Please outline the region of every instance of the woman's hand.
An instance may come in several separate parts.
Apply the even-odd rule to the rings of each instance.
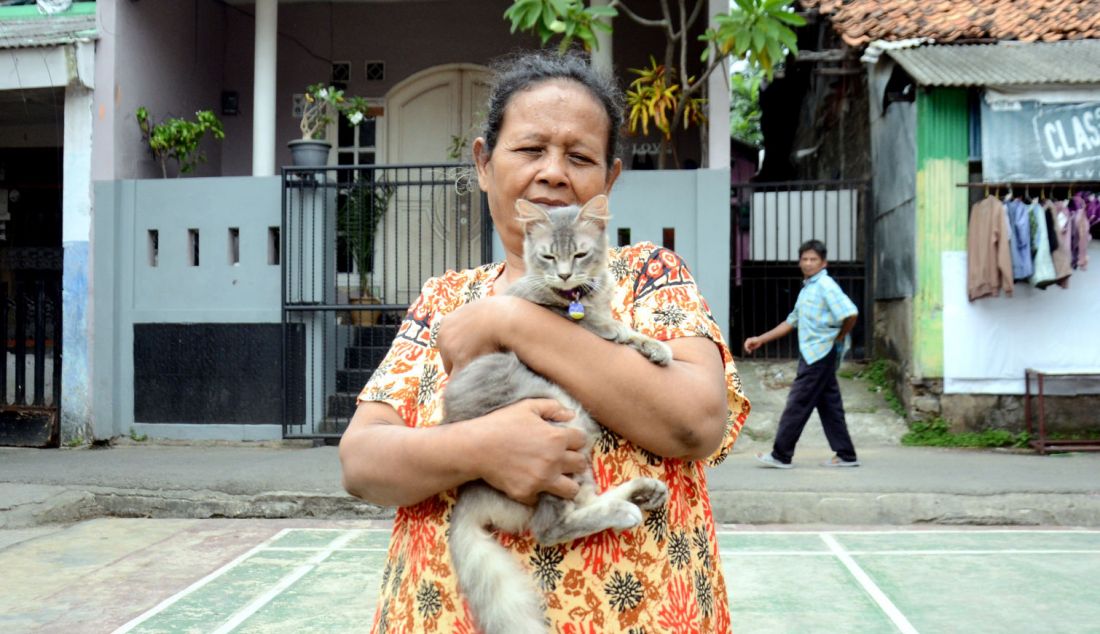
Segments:
[[[580,488],[570,475],[590,468],[582,451],[586,441],[585,435],[581,430],[549,424],[552,422],[565,422],[574,418],[574,413],[553,399],[527,399],[502,408],[468,423],[468,430],[480,433],[482,453],[477,457],[481,478],[512,499],[533,506],[541,492],[547,492],[562,498],[572,499]]]
[[[444,367],[448,374],[453,374],[478,357],[483,355],[501,351],[503,349],[499,335],[507,327],[508,321],[527,302],[509,296],[487,297],[467,304],[444,317],[440,325],[436,341]]]
[[[568,499],[574,498],[580,488],[568,475],[590,468],[582,451],[586,441],[585,434],[579,430],[551,424],[571,420],[575,414],[552,399],[527,399],[472,420],[421,428],[409,428],[393,408],[382,402],[365,402],[358,407],[339,445],[344,487],[351,494],[376,504],[388,506],[412,506],[438,493],[481,478],[516,501],[532,505],[543,491]]]

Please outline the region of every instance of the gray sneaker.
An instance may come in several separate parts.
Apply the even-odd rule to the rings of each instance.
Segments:
[[[831,459],[820,464],[824,467],[835,468],[857,467],[861,465],[858,460],[848,461],[843,460],[837,456],[835,456]]]
[[[793,468],[793,465],[788,463],[784,463],[775,458],[771,453],[756,453],[755,458],[757,461],[768,467],[782,469],[789,469]]]

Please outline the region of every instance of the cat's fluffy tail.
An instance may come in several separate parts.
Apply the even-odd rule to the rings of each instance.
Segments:
[[[505,530],[510,529],[500,519],[510,519],[518,511],[509,505],[523,506],[487,492],[479,486],[463,490],[453,510],[449,538],[450,550],[459,586],[482,634],[546,634],[547,628],[539,595],[529,574],[485,527],[491,523]]]

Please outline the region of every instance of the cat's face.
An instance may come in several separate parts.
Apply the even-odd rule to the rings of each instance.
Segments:
[[[535,276],[547,287],[564,292],[586,287],[591,289],[606,270],[608,242],[606,237],[607,213],[607,198],[601,195],[594,198],[582,207],[573,206],[547,208],[520,199],[516,204],[517,215],[525,229],[524,257],[528,276]]]

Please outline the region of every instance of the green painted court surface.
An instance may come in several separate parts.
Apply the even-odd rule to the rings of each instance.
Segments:
[[[873,530],[861,531],[749,530],[722,528],[719,537],[735,632],[1100,632],[1100,530]],[[115,631],[122,632],[324,632],[363,631],[370,626],[389,533],[385,528],[287,528],[177,592]]]

